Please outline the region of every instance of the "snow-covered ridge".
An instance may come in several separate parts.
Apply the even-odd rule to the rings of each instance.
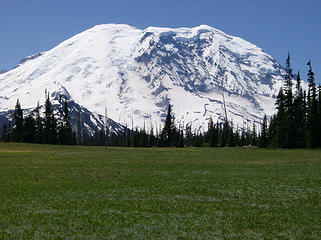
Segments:
[[[28,56],[26,57],[21,60],[20,59],[19,65],[31,60],[32,60],[41,56],[46,52],[41,52],[39,53],[34,54],[30,56]]]
[[[230,36],[221,31],[206,25],[190,28],[165,28],[149,27],[143,30],[124,24],[102,24],[78,34],[46,52],[30,57],[16,68],[0,75],[0,111],[12,110],[18,97],[24,108],[34,108],[38,101],[43,102],[45,89],[54,94],[70,93],[68,98],[92,112],[103,115],[106,107],[109,117],[120,123],[141,126],[159,126],[164,119],[167,104],[172,103],[177,122],[181,124],[192,124],[194,129],[206,129],[209,117],[220,121],[224,119],[222,92],[225,96],[229,120],[242,127],[251,121],[259,122],[264,114],[274,114],[275,97],[282,83],[283,69],[274,59],[260,48],[238,37]]]

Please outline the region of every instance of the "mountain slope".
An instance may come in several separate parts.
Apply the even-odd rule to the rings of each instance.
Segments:
[[[151,124],[159,126],[164,118],[167,104],[172,104],[177,122],[181,124],[192,124],[194,129],[206,129],[209,117],[220,121],[224,120],[223,93],[225,97],[228,118],[241,127],[250,121],[259,122],[265,113],[269,115],[273,114],[275,97],[282,83],[283,69],[275,60],[258,47],[240,38],[231,36],[211,27],[204,25],[193,28],[183,28],[175,29],[150,27],[144,30],[121,24],[107,24],[96,26],[63,42],[51,50],[25,58],[15,69],[0,75],[0,111],[12,110],[18,97],[24,108],[34,108],[38,101],[42,102],[45,88],[54,96],[62,94],[92,112],[103,115],[107,105],[108,117],[124,124],[133,124],[142,127],[145,123],[148,129]]]

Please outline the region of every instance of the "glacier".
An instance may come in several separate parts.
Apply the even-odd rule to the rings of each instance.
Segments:
[[[48,51],[39,53],[26,58],[15,68],[0,75],[0,115],[13,110],[17,99],[25,110],[34,109],[39,101],[43,105],[45,89],[50,93],[53,101],[57,101],[60,94],[90,112],[101,124],[107,108],[108,117],[123,126],[154,128],[162,125],[165,118],[168,103],[172,105],[176,123],[182,126],[191,125],[194,131],[206,130],[210,117],[215,122],[225,120],[223,101],[224,93],[228,120],[234,122],[234,127],[245,128],[260,123],[265,113],[269,116],[275,114],[275,97],[283,84],[284,68],[274,59],[257,46],[238,37],[231,36],[210,26],[204,25],[192,28],[167,28],[151,27],[140,29],[124,24],[101,24],[93,27],[74,36]]]

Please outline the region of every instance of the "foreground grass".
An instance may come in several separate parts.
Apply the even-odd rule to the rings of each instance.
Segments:
[[[167,149],[141,149],[65,146],[56,146],[0,143],[0,239],[321,239],[321,150],[270,150],[237,148]]]

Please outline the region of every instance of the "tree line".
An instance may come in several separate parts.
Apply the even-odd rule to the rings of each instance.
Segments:
[[[35,117],[31,114],[25,117],[24,118],[19,99],[17,100],[12,120],[8,125],[4,123],[2,127],[2,141],[9,142],[9,141],[16,142],[38,143],[43,144],[60,144],[69,145],[76,144],[76,136],[71,127],[68,105],[67,100],[60,97],[59,100],[58,113],[54,114],[53,108],[49,96],[49,92],[45,92],[44,116],[41,116],[39,102],[35,110]]]
[[[222,123],[217,122],[216,125],[210,118],[208,129],[207,131],[200,131],[192,132],[192,125],[184,126],[176,126],[174,114],[173,114],[171,105],[168,105],[164,126],[159,130],[154,131],[153,126],[148,133],[145,128],[141,129],[129,130],[125,131],[120,135],[116,136],[115,134],[108,138],[105,139],[108,141],[101,144],[103,145],[133,147],[205,147],[220,147],[228,146],[232,147],[236,146],[257,145],[259,141],[254,124],[252,130],[244,131],[240,134],[239,129],[233,130],[233,125],[232,125],[226,121]]]
[[[52,104],[49,97],[49,93],[46,92],[43,117],[41,114],[39,103],[36,108],[34,116],[30,113],[28,116],[24,117],[19,99],[17,100],[12,119],[8,125],[3,123],[2,130],[2,141],[7,142],[20,142],[46,144],[60,144],[69,145],[73,144],[84,145],[112,146],[133,147],[201,147],[206,146],[210,147],[225,146],[233,146],[256,145],[259,143],[254,124],[253,130],[243,131],[241,135],[238,130],[234,131],[233,126],[227,120],[223,123],[214,123],[212,119],[209,120],[208,131],[200,132],[202,131],[192,132],[192,125],[176,127],[171,105],[168,105],[166,118],[163,128],[159,129],[152,128],[148,131],[143,127],[142,129],[138,128],[133,129],[125,128],[120,132],[110,132],[105,126],[100,129],[96,128],[93,134],[84,134],[80,137],[80,122],[78,121],[74,131],[72,130],[67,101],[60,96],[58,110],[54,113]]]
[[[290,148],[316,148],[321,147],[321,87],[316,85],[311,62],[310,60],[307,64],[309,68],[307,73],[308,83],[308,89],[304,90],[302,87],[302,82],[299,71],[297,75],[295,87],[292,84],[293,75],[290,60],[290,55],[288,55],[286,62],[286,72],[284,86],[280,89],[276,99],[276,106],[277,112],[268,123],[266,115],[264,116],[260,134],[261,142],[260,146],[263,147]]]
[[[269,119],[265,115],[259,131],[254,123],[252,129],[244,129],[234,128],[233,123],[226,118],[224,122],[215,122],[210,118],[207,131],[200,131],[192,132],[192,125],[182,126],[176,126],[171,105],[168,105],[166,118],[163,128],[146,130],[145,126],[141,129],[137,128],[133,129],[125,128],[120,132],[110,132],[107,126],[95,130],[93,134],[87,134],[81,136],[80,123],[79,118],[75,131],[72,130],[67,101],[60,96],[58,110],[55,114],[47,91],[43,116],[41,116],[39,102],[35,111],[35,118],[30,114],[24,118],[19,100],[17,100],[12,120],[8,125],[4,124],[2,128],[2,141],[26,142],[30,143],[95,145],[110,146],[137,147],[219,147],[252,146],[282,148],[312,148],[321,147],[321,87],[316,85],[310,60],[308,64],[309,70],[307,75],[309,86],[307,90],[303,90],[300,73],[297,74],[296,85],[293,87],[293,75],[290,60],[290,55],[288,55],[285,68],[284,85],[280,90],[276,99],[276,105],[277,113]]]

